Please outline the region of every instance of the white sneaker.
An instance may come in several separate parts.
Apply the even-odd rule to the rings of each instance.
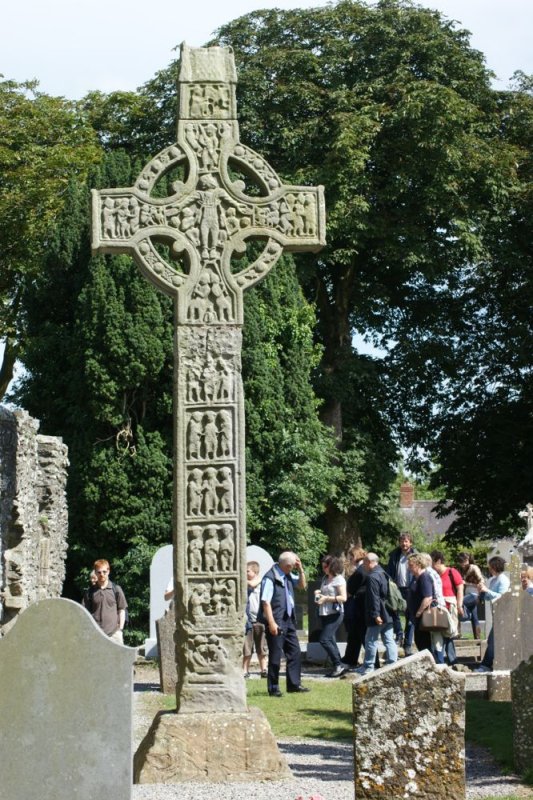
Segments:
[[[473,670],[476,673],[487,673],[492,672],[492,670],[483,664]]]

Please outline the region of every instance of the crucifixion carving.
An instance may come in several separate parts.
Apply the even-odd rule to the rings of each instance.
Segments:
[[[174,533],[177,645],[180,678],[177,689],[178,711],[239,711],[247,706],[240,667],[245,596],[245,541],[244,414],[241,374],[241,335],[244,291],[267,275],[284,251],[318,251],[325,243],[325,213],[322,187],[285,185],[264,159],[239,141],[235,90],[237,79],[233,55],[229,48],[191,48],[181,45],[177,141],[155,156],[145,167],[132,187],[93,191],[92,220],[93,250],[102,253],[130,253],[147,279],[175,300],[175,468]],[[252,263],[240,268],[237,260],[253,240],[263,243],[261,251]],[[193,669],[197,661],[192,654],[200,638],[202,643],[202,670]]]

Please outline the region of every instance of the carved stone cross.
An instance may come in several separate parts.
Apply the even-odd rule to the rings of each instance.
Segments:
[[[152,158],[132,187],[93,191],[93,249],[100,253],[130,253],[147,279],[174,299],[176,327],[175,344],[175,439],[174,538],[178,673],[177,702],[179,711],[241,711],[247,706],[241,666],[246,596],[245,577],[245,501],[244,412],[241,376],[241,330],[243,322],[243,291],[265,277],[284,251],[317,251],[326,243],[323,188],[285,185],[263,158],[240,142],[236,111],[236,74],[232,50],[218,47],[194,49],[182,44],[179,84],[178,141]],[[244,254],[251,239],[264,243],[260,254],[245,268],[235,267],[235,257]]]

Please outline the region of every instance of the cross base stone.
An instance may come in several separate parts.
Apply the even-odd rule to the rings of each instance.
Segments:
[[[244,713],[191,713],[159,712],[135,754],[134,763],[134,783],[140,784],[163,783],[168,784],[188,781],[216,783],[281,780],[293,777],[284,757],[280,752],[266,717],[258,708],[250,708]]]

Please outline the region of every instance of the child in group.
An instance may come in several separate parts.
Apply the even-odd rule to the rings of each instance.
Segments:
[[[268,650],[266,640],[264,624],[256,622],[260,604],[260,591],[261,583],[259,562],[249,561],[246,566],[247,587],[248,597],[246,608],[246,619],[245,638],[243,648],[243,670],[245,679],[250,677],[250,667],[254,644],[258,658],[261,677],[267,678],[267,656]]]

